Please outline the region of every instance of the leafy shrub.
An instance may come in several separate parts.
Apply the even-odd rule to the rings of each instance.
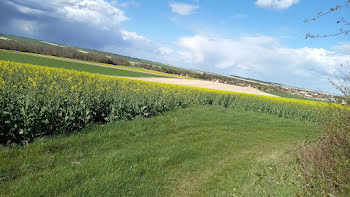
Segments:
[[[332,83],[343,95],[339,101],[343,101],[344,106],[334,105],[330,105],[322,120],[327,132],[321,139],[301,149],[299,153],[299,161],[303,168],[302,169],[305,179],[305,193],[315,196],[350,196],[350,104],[350,65],[345,65],[340,68],[339,75],[336,75],[337,81],[333,81]]]

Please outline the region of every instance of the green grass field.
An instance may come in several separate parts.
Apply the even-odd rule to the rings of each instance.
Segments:
[[[129,71],[127,70],[116,69],[112,68],[102,67],[86,64],[74,62],[60,60],[43,57],[34,56],[16,52],[10,51],[0,50],[0,60],[11,61],[32,64],[36,65],[52,67],[61,68],[80,71],[109,75],[118,76],[141,77],[165,77],[163,76],[155,75],[146,73]]]
[[[308,100],[315,101],[315,99],[307,98],[303,96],[299,95],[285,93],[277,92],[264,91],[264,92],[274,95],[286,98],[290,98],[304,100]]]
[[[310,123],[294,120],[281,118],[263,113],[242,111],[215,106],[200,106],[184,109],[179,109],[160,116],[149,118],[137,118],[131,121],[123,121],[92,127],[75,134],[48,139],[42,138],[27,146],[0,147],[0,196],[155,196],[295,196],[302,186],[291,181],[295,175],[277,170],[282,166],[280,159],[289,158],[287,151],[295,148],[305,140],[313,139],[319,134],[318,127]],[[272,177],[284,177],[281,180]]]

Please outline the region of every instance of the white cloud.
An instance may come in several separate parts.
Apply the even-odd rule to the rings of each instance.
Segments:
[[[260,7],[272,9],[279,9],[277,10],[283,9],[287,9],[293,5],[299,2],[299,0],[257,0],[254,4]]]
[[[130,32],[126,30],[120,30],[121,36],[122,34],[122,39],[125,40],[141,41],[149,41],[148,39],[143,36],[139,35],[135,32]]]
[[[127,20],[127,17],[125,16],[123,11],[113,6],[109,3],[103,0],[83,0],[79,1],[75,0],[70,2],[74,3],[66,3],[62,6],[58,7],[57,14],[64,16],[68,20],[79,22],[90,22],[97,26],[104,27],[102,28],[108,29],[115,26],[119,24],[123,21]]]
[[[181,38],[177,44],[180,49],[177,53],[186,63],[193,65],[198,69],[206,69],[210,71],[243,76],[255,78],[268,81],[272,81],[302,87],[307,87],[317,89],[329,86],[328,78],[332,77],[333,73],[339,65],[350,59],[350,55],[341,54],[320,48],[309,48],[307,47],[294,49],[283,46],[275,38],[266,36],[246,36],[236,40],[217,37],[212,37],[204,35],[196,35],[194,36]]]
[[[190,15],[200,7],[198,6],[184,3],[176,2],[173,2],[169,3],[170,8],[171,6],[172,12],[173,12],[180,15]]]
[[[97,26],[103,29],[109,29],[113,28],[118,25],[122,22],[128,19],[124,14],[122,10],[112,5],[113,4],[103,0],[54,0],[50,1],[38,0],[28,0],[25,2],[13,1],[9,1],[8,4],[12,6],[18,10],[23,13],[30,14],[39,14],[66,20],[68,22],[74,22],[90,24]],[[31,7],[27,6],[31,4]]]
[[[0,7],[13,11],[12,13],[5,15],[8,22],[0,24],[0,28],[3,33],[16,35],[49,41],[49,42],[62,43],[84,48],[90,48],[98,50],[104,50],[108,49],[108,51],[141,58],[151,57],[153,52],[155,57],[159,57],[160,53],[157,50],[160,46],[145,37],[134,32],[123,29],[121,22],[129,19],[125,15],[121,7],[134,6],[137,4],[132,0],[119,1],[97,0],[52,0],[48,1],[44,0],[9,0],[5,2],[0,1]],[[13,13],[14,8],[17,12]],[[33,20],[29,22],[28,18]],[[0,14],[0,18],[4,16]]]
[[[140,4],[137,2],[133,0],[130,1],[120,2],[116,0],[112,1],[110,1],[111,5],[115,6],[119,6],[123,8],[136,7],[138,7]]]
[[[14,3],[10,1],[7,2],[7,3],[12,6],[16,8],[16,9],[22,13],[27,14],[35,14],[39,15],[44,14],[44,12],[40,10],[24,6]]]
[[[120,6],[124,8],[133,7],[138,7],[140,4],[134,1],[128,1],[130,2],[125,2],[120,4]]]
[[[346,55],[350,55],[350,42],[344,42],[337,46],[333,46],[335,47],[331,48],[339,53],[346,54]]]
[[[162,55],[169,55],[173,53],[174,51],[174,50],[168,47],[160,47],[156,50]]]

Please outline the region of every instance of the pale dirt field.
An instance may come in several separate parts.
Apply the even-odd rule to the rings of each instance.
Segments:
[[[125,77],[127,78],[140,80],[156,82],[164,83],[168,84],[172,84],[188,86],[195,87],[211,89],[228,91],[235,92],[251,94],[268,96],[273,97],[277,97],[279,96],[272,95],[261,91],[255,88],[249,87],[244,87],[233,85],[227,84],[208,81],[192,79],[169,78],[155,78],[135,77]]]

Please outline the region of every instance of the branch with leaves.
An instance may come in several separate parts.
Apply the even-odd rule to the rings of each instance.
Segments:
[[[309,19],[305,19],[304,22],[310,22],[315,21],[322,17],[331,13],[339,10],[344,8],[348,8],[350,5],[350,0],[346,0],[348,1],[343,5],[342,6],[338,5],[336,7],[332,8],[331,7],[329,11],[322,13],[324,12],[318,12],[317,16],[314,17]],[[350,29],[343,30],[345,29],[341,28],[339,31],[339,32],[331,34],[325,34],[323,35],[319,34],[315,35],[310,33],[307,33],[305,39],[312,38],[324,38],[334,36],[343,35],[341,34],[346,35],[350,33]],[[345,26],[346,26],[350,25],[350,22],[347,20],[343,18],[337,21],[337,24],[342,24]]]

